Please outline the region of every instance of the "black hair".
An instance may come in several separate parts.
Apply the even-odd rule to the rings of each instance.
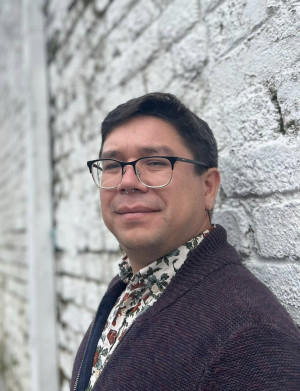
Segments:
[[[217,144],[214,136],[208,124],[191,111],[174,95],[167,93],[156,92],[147,94],[137,98],[132,99],[125,103],[118,106],[108,114],[102,123],[101,131],[102,137],[102,141],[100,155],[101,157],[104,142],[109,134],[118,126],[135,117],[144,116],[151,116],[160,118],[170,123],[177,131],[188,149],[192,152],[194,159],[205,163],[208,168],[213,167],[217,167],[218,163],[218,157]],[[207,168],[196,165],[196,172],[201,175]]]

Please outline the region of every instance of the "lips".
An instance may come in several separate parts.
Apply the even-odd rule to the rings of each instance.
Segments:
[[[157,212],[158,210],[159,209],[150,208],[145,206],[139,205],[135,205],[137,206],[126,206],[118,207],[115,212],[122,215],[127,214],[148,213]]]

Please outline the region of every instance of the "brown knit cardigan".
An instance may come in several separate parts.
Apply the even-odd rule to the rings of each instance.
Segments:
[[[187,259],[159,300],[138,318],[129,329],[113,353],[92,390],[100,391],[172,391],[240,391],[300,391],[300,333],[293,321],[274,296],[241,262],[239,255],[226,241],[226,231],[219,225],[195,250],[190,252]],[[101,302],[94,321],[88,330],[80,346],[75,360],[70,390],[85,391],[89,381],[95,350],[110,311],[125,286],[116,276]]]

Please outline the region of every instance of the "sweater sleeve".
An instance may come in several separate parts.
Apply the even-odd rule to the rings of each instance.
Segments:
[[[300,335],[296,333],[287,334],[282,331],[267,325],[245,326],[237,332],[231,335],[222,346],[209,364],[205,375],[198,390],[201,391],[235,391],[239,390],[246,391],[300,391]]]

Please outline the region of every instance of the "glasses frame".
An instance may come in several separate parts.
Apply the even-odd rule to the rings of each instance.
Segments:
[[[167,186],[171,181],[173,175],[174,169],[175,164],[177,161],[186,163],[198,165],[204,167],[209,168],[208,165],[203,162],[198,161],[185,158],[170,156],[161,156],[157,155],[155,156],[148,156],[137,159],[133,161],[128,162],[118,161],[120,160],[106,158],[87,161],[87,165],[95,183],[97,187],[106,190],[115,189],[119,185],[122,180],[124,173],[125,173],[124,168],[125,166],[130,165],[134,168],[135,175],[136,175],[140,183],[149,188],[162,188]],[[172,171],[169,181],[164,185],[156,186],[147,185],[143,183],[139,176],[138,170],[136,169],[136,165],[138,161],[145,159],[149,159],[150,158],[163,158],[167,159],[171,163],[171,167]],[[114,161],[120,164],[122,171],[122,175],[121,180],[116,186],[110,187],[105,187],[99,186],[94,178],[92,171],[92,165],[99,161]]]

